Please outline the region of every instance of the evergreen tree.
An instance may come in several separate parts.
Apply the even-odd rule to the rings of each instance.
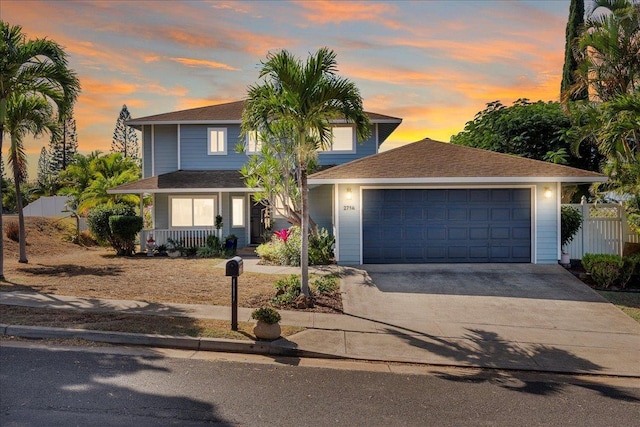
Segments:
[[[561,96],[569,96],[572,101],[588,99],[588,92],[586,86],[573,93],[569,92],[570,88],[576,84],[576,77],[575,73],[578,68],[578,62],[576,58],[577,40],[582,30],[584,23],[584,0],[571,0],[569,12],[569,16],[566,28],[565,57],[561,86]]]
[[[76,126],[76,122],[73,116],[73,111],[60,123],[60,132],[52,136],[49,149],[50,167],[50,172],[56,175],[67,167],[72,161],[78,150],[78,144]]]
[[[131,119],[132,117],[125,103],[121,110],[115,126],[111,148],[111,152],[120,152],[125,158],[129,157],[138,161],[139,157],[138,151],[139,151],[137,134],[135,130],[125,124],[126,121]]]
[[[50,157],[46,147],[42,147],[38,162],[37,169],[37,181],[40,183],[46,182],[49,179],[47,178],[50,174]]]

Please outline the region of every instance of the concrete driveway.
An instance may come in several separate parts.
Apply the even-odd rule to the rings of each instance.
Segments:
[[[605,300],[560,266],[523,264],[424,264],[420,265],[366,265],[346,270],[347,276],[343,283],[345,314],[375,322],[377,334],[384,334],[386,338],[377,337],[372,342],[407,359],[423,360],[426,352],[441,363],[452,361],[459,365],[555,370],[567,372],[610,373],[640,375],[640,325]],[[366,343],[353,341],[351,354],[358,348],[366,349]]]

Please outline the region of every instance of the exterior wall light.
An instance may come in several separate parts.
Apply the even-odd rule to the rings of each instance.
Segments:
[[[351,188],[347,188],[346,193],[346,199],[348,200],[352,200],[352,192]]]
[[[544,189],[544,193],[543,193],[545,198],[549,199],[553,196],[553,192],[550,187],[545,187]]]

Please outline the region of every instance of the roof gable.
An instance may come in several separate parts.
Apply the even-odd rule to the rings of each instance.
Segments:
[[[526,182],[547,180],[565,182],[591,182],[606,181],[606,177],[602,174],[552,163],[448,143],[426,139],[337,166],[308,176],[310,184],[350,182],[356,183],[391,182],[405,183],[434,182],[466,182],[482,180],[489,182],[511,181]]]

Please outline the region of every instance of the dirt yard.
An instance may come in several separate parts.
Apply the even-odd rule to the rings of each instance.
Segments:
[[[230,279],[224,276],[224,268],[219,265],[224,260],[216,259],[178,258],[137,256],[133,257],[116,257],[111,249],[92,247],[81,247],[69,241],[73,231],[72,223],[66,220],[61,221],[47,220],[40,218],[27,218],[27,264],[18,263],[18,244],[4,236],[4,270],[6,281],[0,283],[0,291],[29,291],[54,294],[117,299],[130,299],[151,302],[163,302],[226,305],[230,305]],[[274,295],[273,282],[285,276],[257,273],[245,273],[239,279],[239,306],[252,308],[261,306]],[[316,306],[315,311],[335,312],[341,310],[341,303],[337,301],[329,308],[326,303]],[[4,225],[18,219],[4,215]]]

